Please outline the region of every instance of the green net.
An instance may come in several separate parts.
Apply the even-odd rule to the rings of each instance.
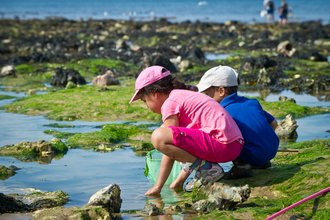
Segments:
[[[157,150],[156,149],[151,151],[146,155],[146,165],[144,174],[152,184],[155,184],[157,180],[160,168],[161,162],[161,161],[163,154]],[[181,165],[176,161],[175,161],[171,172],[167,180],[164,185],[169,186],[178,176],[181,171]]]

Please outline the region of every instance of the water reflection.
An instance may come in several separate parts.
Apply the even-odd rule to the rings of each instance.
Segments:
[[[312,92],[308,93],[304,92],[294,92],[289,90],[279,91],[272,91],[268,89],[262,89],[258,90],[249,90],[239,91],[238,94],[242,96],[258,96],[262,98],[266,101],[278,101],[280,96],[287,96],[288,98],[292,98],[296,100],[296,104],[304,106],[313,107],[319,106],[322,107],[326,108],[330,108],[330,93],[325,91],[321,92]]]
[[[266,90],[250,91],[244,90],[237,93],[242,96],[257,96],[261,97],[266,101],[278,101],[279,96],[285,96],[296,99],[296,104],[304,106],[313,107],[319,106],[325,108],[330,108],[330,95],[325,92],[316,94],[296,93],[288,90],[277,92]],[[323,114],[319,115],[314,115],[302,118],[296,119],[297,123],[299,127],[297,128],[298,138],[295,140],[290,141],[305,141],[313,139],[325,139],[330,138],[330,133],[326,131],[329,130],[330,120],[330,114]],[[283,145],[290,140],[282,140],[281,143]],[[278,120],[279,123],[282,120]]]
[[[72,149],[60,160],[54,160],[49,164],[45,166],[35,163],[25,163],[14,159],[10,157],[0,157],[0,163],[8,166],[12,164],[22,169],[17,171],[16,175],[1,183],[0,190],[4,194],[13,193],[25,194],[19,189],[26,188],[36,188],[45,191],[53,191],[62,190],[70,195],[70,203],[66,207],[78,206],[80,207],[86,204],[91,196],[99,190],[113,183],[119,184],[121,191],[121,198],[123,199],[122,210],[138,209],[142,209],[145,203],[146,198],[144,194],[151,186],[144,174],[145,158],[141,157],[136,157],[133,151],[129,149],[116,150],[115,152],[106,154],[76,149]]]

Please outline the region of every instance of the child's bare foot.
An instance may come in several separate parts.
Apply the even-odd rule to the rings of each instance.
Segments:
[[[161,188],[156,187],[158,186],[154,186],[148,190],[145,194],[147,196],[155,194],[159,194],[161,192]]]

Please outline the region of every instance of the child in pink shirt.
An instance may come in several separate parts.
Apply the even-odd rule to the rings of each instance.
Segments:
[[[222,168],[218,163],[222,163],[231,161],[237,158],[242,150],[243,142],[243,137],[238,127],[233,119],[226,110],[211,98],[201,93],[190,91],[191,87],[179,82],[176,78],[173,78],[168,70],[160,66],[153,66],[147,68],[141,72],[136,81],[135,86],[136,91],[130,102],[140,99],[146,103],[149,109],[158,114],[162,114],[163,125],[154,131],[151,138],[151,142],[155,148],[164,154],[162,159],[161,166],[157,181],[155,185],[144,194],[147,195],[152,195],[160,192],[170,173],[173,166],[174,160],[183,163],[190,164],[187,168],[183,169],[176,180],[170,186],[170,188],[183,187],[184,182],[189,176],[192,170],[196,170],[195,176],[185,187],[185,191],[192,191],[195,183],[198,179],[202,178],[211,183],[219,180],[224,177],[224,172]]]

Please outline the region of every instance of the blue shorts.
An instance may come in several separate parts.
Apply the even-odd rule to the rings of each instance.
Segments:
[[[267,14],[274,14],[274,11],[272,9],[268,9],[270,10],[267,10]]]

